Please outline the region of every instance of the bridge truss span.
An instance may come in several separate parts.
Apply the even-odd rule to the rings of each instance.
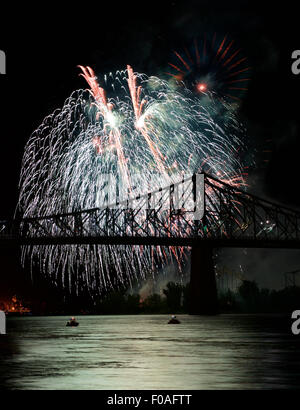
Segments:
[[[18,220],[0,222],[0,241],[14,240],[24,244],[78,244],[82,243],[97,244],[131,244],[135,245],[190,246],[203,242],[216,246],[275,247],[283,247],[300,248],[300,212],[266,201],[236,188],[206,174],[195,174],[167,187],[99,208],[54,215],[24,217]]]

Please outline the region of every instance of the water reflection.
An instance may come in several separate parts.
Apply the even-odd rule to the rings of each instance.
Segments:
[[[300,361],[299,338],[291,334],[289,321],[278,316],[252,315],[224,315],[208,317],[180,316],[181,325],[167,325],[168,315],[151,316],[78,316],[79,328],[65,327],[68,317],[46,317],[8,318],[8,335],[0,338],[1,360],[0,381],[3,387],[10,389],[155,389],[214,389],[295,388],[299,387],[300,373]]]

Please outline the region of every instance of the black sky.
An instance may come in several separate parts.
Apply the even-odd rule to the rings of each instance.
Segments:
[[[7,54],[7,74],[0,76],[1,102],[1,159],[0,164],[1,186],[0,219],[13,216],[17,198],[17,187],[24,145],[30,135],[47,114],[60,107],[73,90],[87,86],[79,75],[78,64],[90,65],[98,75],[125,68],[128,63],[137,71],[159,75],[165,68],[173,50],[206,32],[227,33],[241,45],[253,68],[249,91],[242,105],[240,115],[246,126],[258,163],[251,176],[252,191],[260,195],[294,207],[300,207],[299,182],[300,125],[299,114],[300,78],[291,73],[291,55],[293,50],[300,49],[300,37],[298,30],[297,13],[292,4],[263,6],[254,2],[184,1],[166,1],[156,2],[105,2],[87,2],[41,3],[39,7],[30,7],[28,3],[11,5],[5,13],[6,24],[0,27],[0,48]],[[261,154],[267,139],[271,139],[272,152],[268,165],[261,162]]]

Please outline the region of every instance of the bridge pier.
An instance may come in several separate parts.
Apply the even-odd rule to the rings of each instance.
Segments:
[[[189,315],[212,315],[218,313],[218,308],[217,291],[215,275],[213,263],[213,248],[203,245],[193,245],[191,253],[191,262],[190,285]]]

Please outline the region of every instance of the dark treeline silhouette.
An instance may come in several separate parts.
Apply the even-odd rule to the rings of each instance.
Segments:
[[[184,313],[188,312],[188,305],[189,285],[184,285],[177,283],[169,282],[162,291],[161,294],[149,294],[145,297],[137,293],[129,294],[125,289],[111,292],[101,297],[93,297],[87,292],[82,291],[78,294],[65,292],[61,289],[52,290],[51,294],[41,293],[39,297],[30,301],[30,298],[21,298],[23,305],[28,306],[34,315],[62,315],[95,314],[110,314],[114,315],[123,314],[169,314]]]
[[[98,314],[153,314],[176,313],[184,313],[188,312],[188,293],[189,285],[183,285],[179,283],[169,282],[163,290],[162,294],[153,293],[143,298],[138,294],[128,294],[124,291],[113,292],[109,294],[102,299],[96,302],[92,310]]]
[[[239,287],[237,292],[232,292],[230,289],[224,292],[220,292],[219,297],[219,305],[221,313],[222,312],[253,313],[289,313],[299,308],[300,300],[300,287],[296,286],[292,286],[279,290],[259,289],[259,288],[255,281],[244,280]]]
[[[189,312],[189,284],[184,285],[180,283],[170,282],[163,289],[161,294],[150,294],[143,298],[138,293],[134,294],[129,294],[124,290],[112,292],[101,298],[94,298],[93,300],[87,295],[82,294],[79,296],[69,295],[59,298],[38,301],[31,304],[32,312],[34,314],[46,315],[51,314],[57,315],[64,314],[101,314],[105,315],[132,314],[181,314]],[[257,282],[244,280],[235,293],[230,290],[219,292],[219,313],[289,313],[299,308],[300,298],[300,287],[295,286],[287,287],[281,290],[260,289],[256,283]]]
[[[219,313],[287,313],[299,309],[300,297],[300,288],[296,286],[289,287],[279,290],[260,289],[255,281],[250,281],[244,280],[236,292],[229,290],[219,293]],[[173,313],[188,313],[189,309],[189,284],[185,285],[173,282],[169,282],[163,290],[163,294],[151,294],[143,299],[137,294],[130,295],[120,292],[113,292],[97,302],[92,309],[95,313],[102,314],[137,314],[142,313],[146,314]]]

